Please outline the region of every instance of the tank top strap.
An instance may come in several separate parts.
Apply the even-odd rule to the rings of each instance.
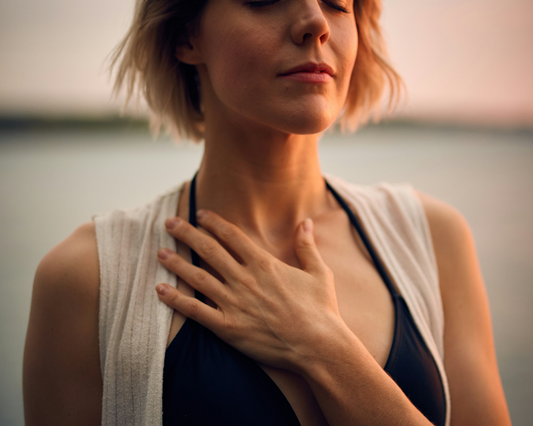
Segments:
[[[189,223],[197,229],[196,210],[196,184],[197,176],[198,172],[196,172],[191,182],[189,192]],[[190,250],[192,263],[195,267],[200,267],[200,259],[198,254],[191,248]],[[195,289],[195,297],[201,301],[205,303],[204,295]]]
[[[344,200],[324,178],[326,186],[344,210],[348,216],[352,225],[354,226],[373,261],[379,274],[389,290],[393,298],[398,298],[400,296],[393,284],[386,270],[374,249],[361,224],[351,209]]]

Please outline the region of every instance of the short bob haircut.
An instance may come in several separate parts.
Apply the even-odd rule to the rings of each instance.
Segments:
[[[204,139],[205,126],[199,79],[195,66],[180,62],[176,57],[177,46],[187,43],[190,35],[197,33],[202,12],[209,0],[136,0],[133,22],[125,37],[114,50],[111,57],[111,68],[118,66],[114,89],[115,94],[126,88],[126,107],[133,95],[143,95],[152,113],[151,128],[157,134],[162,126],[179,138],[200,141]],[[386,86],[389,90],[388,112],[397,105],[403,86],[402,80],[388,62],[386,48],[379,23],[381,12],[381,0],[354,0],[354,11],[359,39],[358,51],[349,87],[346,101],[338,118],[341,130],[355,131],[358,126],[367,122],[372,115],[377,122],[382,108],[381,100]]]

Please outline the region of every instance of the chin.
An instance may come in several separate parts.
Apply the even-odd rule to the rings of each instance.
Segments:
[[[298,106],[290,105],[284,105],[278,101],[274,103],[263,105],[259,108],[252,103],[248,104],[250,108],[235,108],[245,120],[260,126],[263,126],[290,134],[306,135],[317,134],[323,132],[331,126],[336,120],[338,113],[331,105],[323,102],[305,105],[302,101]]]
[[[291,126],[290,128],[284,129],[287,133],[302,135],[306,135],[317,134],[324,132],[332,123],[328,122],[328,123],[324,125],[320,123],[315,122],[313,123],[301,124],[297,126]]]
[[[279,123],[277,127],[287,132],[288,133],[304,135],[320,133],[324,131],[334,123],[336,116],[322,113],[318,114],[313,114],[309,113],[305,114],[298,114],[290,116],[285,116],[282,123]]]

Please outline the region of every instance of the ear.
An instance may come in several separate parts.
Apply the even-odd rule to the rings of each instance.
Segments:
[[[196,65],[202,63],[202,56],[200,51],[195,40],[190,40],[182,44],[181,44],[176,47],[175,54],[176,58],[181,62],[192,65]]]

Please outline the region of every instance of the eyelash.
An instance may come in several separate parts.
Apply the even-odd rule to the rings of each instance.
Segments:
[[[247,4],[252,8],[259,8],[274,4],[281,0],[268,0],[266,1],[258,1],[248,2]],[[349,13],[349,11],[328,1],[324,1],[326,4],[334,9],[344,13]]]

